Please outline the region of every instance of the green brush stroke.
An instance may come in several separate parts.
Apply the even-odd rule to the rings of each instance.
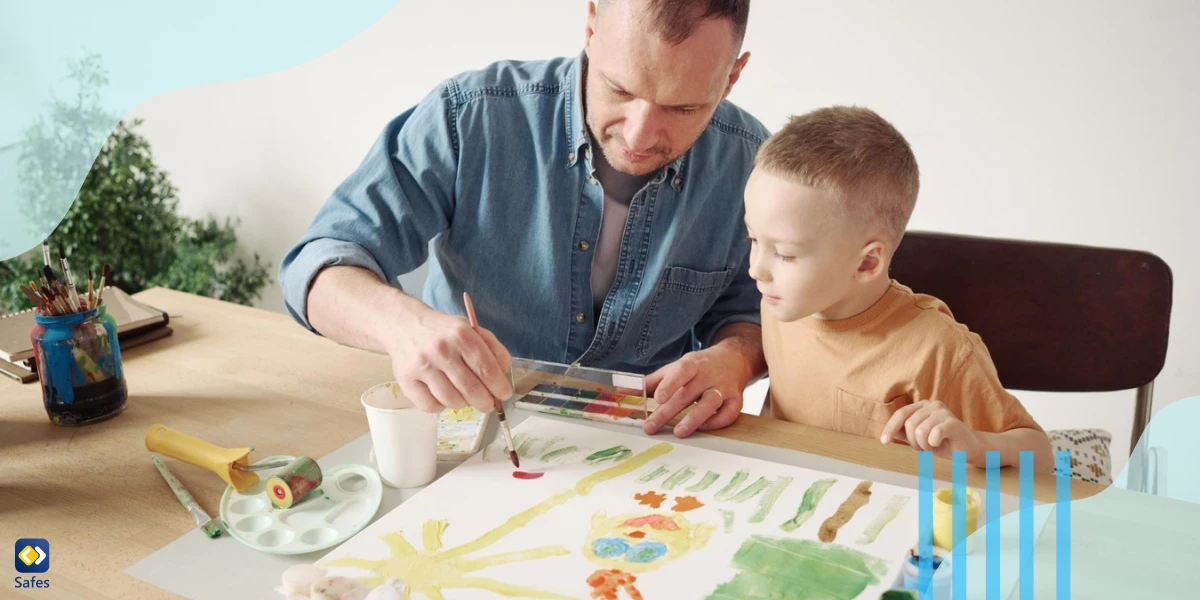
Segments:
[[[544,463],[581,451],[581,447],[573,446],[560,448],[547,453],[541,456],[539,460]]]
[[[686,491],[691,492],[702,492],[706,490],[721,477],[717,472],[712,471],[708,471],[698,483],[686,488]]]
[[[614,462],[620,462],[632,455],[632,451],[627,447],[623,445],[620,445],[595,452],[585,458],[585,463],[590,464],[594,464],[611,460]]]
[[[886,591],[880,596],[880,600],[918,600],[918,596],[917,592],[913,590],[894,589]]]
[[[780,526],[783,531],[791,532],[803,525],[813,514],[824,496],[837,480],[833,478],[816,481],[807,489],[795,516]]]
[[[752,484],[748,486],[736,495],[732,497],[731,501],[737,503],[741,503],[746,501],[760,493],[770,485],[770,480],[764,477],[761,477]]]
[[[729,483],[716,494],[715,498],[720,501],[728,500],[735,492],[742,482],[748,478],[749,474],[747,470],[738,470]]]
[[[519,449],[529,436],[524,433],[519,433],[514,436],[513,435],[512,446],[513,449]],[[505,447],[505,450],[507,450],[507,445],[502,438],[497,444]]]
[[[735,515],[732,510],[725,509],[721,509],[720,512],[722,516],[724,524],[724,532],[728,534],[732,533],[734,523]]]
[[[764,521],[766,517],[776,504],[781,494],[790,484],[794,479],[789,476],[782,476],[775,481],[763,496],[759,503],[757,511],[753,514],[749,520],[750,523],[758,523]]]
[[[881,512],[868,526],[860,536],[856,542],[860,545],[865,545],[873,543],[881,532],[891,521],[895,519],[909,500],[909,496],[901,496],[897,495],[892,497]]]
[[[695,469],[691,466],[684,466],[663,482],[662,487],[665,490],[670,490],[687,481],[695,474]]]
[[[542,452],[546,452],[555,446],[562,442],[566,440],[566,436],[556,436],[549,439],[542,445],[541,450]]]
[[[858,597],[867,587],[878,583],[887,571],[887,562],[860,551],[836,544],[825,544],[814,540],[782,538],[754,535],[745,541],[733,557],[733,565],[739,572],[733,579],[720,585],[708,596],[706,600],[740,600],[751,598],[801,600],[851,600]]]
[[[660,465],[655,469],[639,478],[638,481],[645,483],[650,482],[659,477],[667,473],[669,470],[668,466],[664,465]]]
[[[530,437],[518,445],[516,450],[519,457],[528,458],[532,453],[533,445],[540,439],[535,437]],[[516,444],[515,440],[513,444]]]

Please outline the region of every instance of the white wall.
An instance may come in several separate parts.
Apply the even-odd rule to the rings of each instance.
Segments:
[[[1200,99],[1200,4],[1186,0],[1081,2],[996,1],[985,4],[944,1],[796,2],[792,0],[755,0],[746,45],[754,56],[731,98],[775,129],[791,114],[838,102],[871,106],[896,124],[913,145],[922,169],[922,192],[911,226],[918,229],[1144,249],[1162,256],[1175,272],[1175,303],[1169,359],[1157,383],[1157,407],[1200,391],[1200,253],[1184,242],[1200,216],[1186,169],[1195,162],[1200,120],[1194,108]],[[135,109],[158,157],[180,189],[186,213],[240,216],[242,243],[276,265],[335,185],[355,167],[385,122],[451,74],[505,58],[530,59],[577,53],[581,45],[586,4],[580,0],[403,2],[368,31],[316,61],[256,79],[177,91],[152,98]],[[1023,394],[1035,416],[1049,427],[1102,426],[1115,433],[1114,455],[1126,456],[1133,393],[1077,396]],[[282,310],[281,294],[275,286],[265,292],[262,307]]]

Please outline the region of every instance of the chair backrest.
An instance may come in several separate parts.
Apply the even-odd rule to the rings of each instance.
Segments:
[[[1172,272],[1163,260],[1146,252],[1062,244],[994,239],[924,232],[907,232],[890,266],[892,277],[916,292],[930,294],[946,302],[956,319],[981,336],[995,363],[1002,383],[1010,389],[1059,392],[1094,392],[1132,389],[1153,381],[1163,367],[1166,354],[1172,294]]]

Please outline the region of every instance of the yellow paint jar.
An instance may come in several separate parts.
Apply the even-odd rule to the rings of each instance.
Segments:
[[[933,544],[948,551],[952,550],[954,537],[953,526],[953,488],[943,488],[936,491],[934,495],[933,512]],[[966,529],[964,536],[966,543],[966,552],[972,552],[974,543],[970,536],[977,528],[981,502],[978,492],[970,488],[965,488],[967,505],[965,513]]]

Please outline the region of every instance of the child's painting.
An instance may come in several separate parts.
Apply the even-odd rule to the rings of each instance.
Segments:
[[[839,600],[877,597],[895,581],[904,555],[916,542],[917,507],[912,490],[674,444],[657,438],[608,432],[563,422],[531,418],[516,430],[524,470],[545,472],[540,478],[516,478],[503,447],[487,448],[323,558],[318,564],[331,568],[331,573],[379,585],[394,577],[408,584],[408,598],[436,600],[513,598],[630,600],[779,598]]]

